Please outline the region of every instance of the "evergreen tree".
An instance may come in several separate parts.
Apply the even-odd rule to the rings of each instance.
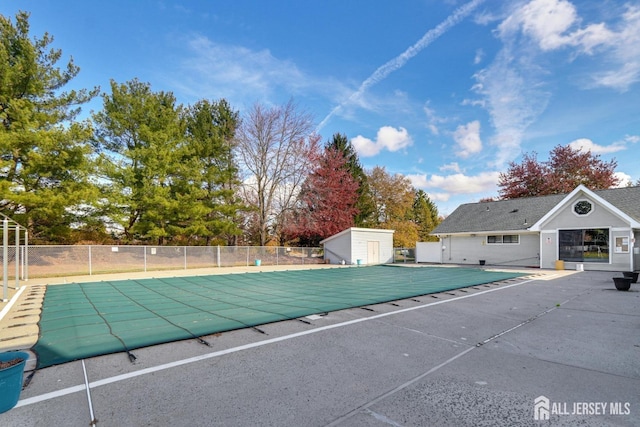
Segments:
[[[73,243],[72,227],[85,226],[92,213],[89,207],[97,194],[90,180],[92,150],[90,145],[91,127],[89,123],[75,121],[82,105],[96,95],[99,89],[63,91],[64,87],[80,72],[71,58],[63,68],[56,66],[63,56],[61,50],[50,48],[53,38],[46,33],[40,38],[29,38],[29,13],[19,11],[14,22],[0,14],[0,128],[0,212],[27,227],[34,242]]]
[[[418,239],[423,242],[428,241],[437,241],[438,239],[434,236],[430,236],[429,233],[439,224],[440,220],[437,207],[435,204],[423,190],[418,190],[416,193],[413,205],[413,211],[414,221],[418,227]]]
[[[97,125],[96,140],[100,153],[100,169],[104,194],[104,214],[115,222],[122,230],[127,241],[150,240],[163,244],[166,238],[181,234],[183,227],[182,220],[192,215],[189,197],[179,197],[172,186],[175,181],[175,177],[192,165],[182,165],[186,151],[184,123],[181,106],[176,106],[175,96],[169,92],[153,92],[149,84],[134,79],[124,84],[111,83],[111,94],[103,94],[104,109],[93,117]]]
[[[188,192],[197,195],[190,203],[202,206],[201,215],[194,216],[190,222],[188,234],[205,237],[205,243],[210,244],[213,238],[218,243],[233,244],[241,233],[237,216],[238,211],[247,210],[247,207],[242,204],[237,194],[240,183],[238,167],[234,154],[234,136],[239,123],[239,113],[233,110],[226,100],[214,102],[202,100],[188,109],[186,119],[188,149],[182,165],[190,165],[184,168],[180,181],[181,192]]]

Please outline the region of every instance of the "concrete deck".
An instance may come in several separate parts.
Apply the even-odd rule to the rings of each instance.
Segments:
[[[236,426],[259,425],[296,426],[426,426],[607,425],[640,426],[640,284],[634,284],[629,292],[616,291],[611,279],[616,273],[548,271],[533,270],[528,278],[341,311],[313,317],[264,325],[265,336],[249,328],[205,337],[212,347],[190,340],[134,350],[137,359],[131,363],[125,354],[112,354],[38,370],[15,408],[0,415],[0,426],[85,426],[92,423],[103,426]],[[549,399],[549,421],[534,420],[534,400],[542,395]],[[29,283],[34,289],[43,283]]]

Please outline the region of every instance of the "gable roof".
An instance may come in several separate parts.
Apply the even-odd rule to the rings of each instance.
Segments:
[[[461,205],[430,233],[433,234],[445,234],[527,230],[537,223],[573,194],[581,190],[598,196],[635,221],[640,222],[640,187],[627,187],[595,191],[591,191],[580,185],[570,194],[562,194],[466,204]]]

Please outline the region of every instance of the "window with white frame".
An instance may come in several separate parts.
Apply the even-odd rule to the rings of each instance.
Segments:
[[[487,238],[487,244],[519,244],[519,235],[488,235]]]

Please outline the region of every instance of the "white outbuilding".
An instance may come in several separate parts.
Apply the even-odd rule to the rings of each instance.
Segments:
[[[393,262],[393,236],[394,230],[375,229],[351,227],[321,241],[324,249],[324,259],[333,264],[346,264],[369,265],[391,263]]]

